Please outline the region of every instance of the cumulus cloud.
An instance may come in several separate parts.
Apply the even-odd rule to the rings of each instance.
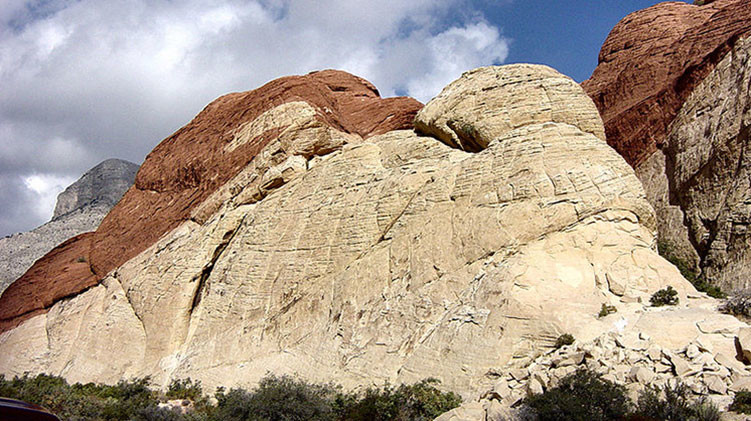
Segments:
[[[5,0],[0,12],[0,198],[7,205],[0,209],[0,235],[30,228],[50,218],[53,206],[23,181],[35,176],[45,180],[73,180],[105,158],[118,157],[140,163],[148,152],[162,139],[184,124],[211,100],[227,92],[249,90],[280,76],[328,68],[344,69],[371,80],[385,97],[403,93],[427,101],[464,70],[505,61],[508,51],[508,39],[465,0],[364,1],[360,0],[85,0]],[[59,186],[49,181],[47,197]]]

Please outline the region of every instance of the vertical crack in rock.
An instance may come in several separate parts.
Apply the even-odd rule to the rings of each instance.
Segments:
[[[206,283],[213,270],[216,263],[236,235],[247,216],[246,213],[235,227],[225,233],[220,244],[215,249],[211,259],[204,267],[199,275],[197,276],[198,280],[193,296],[191,306],[188,312],[188,322],[189,322],[196,307],[200,304]]]
[[[139,322],[142,330],[144,334],[144,336],[147,335],[146,327],[142,318],[136,310],[136,308],[133,304],[130,297],[129,292],[124,289],[123,284],[120,280],[118,275],[118,271],[113,271],[111,276],[120,286],[123,291],[123,295],[128,305],[131,309],[134,315]]]

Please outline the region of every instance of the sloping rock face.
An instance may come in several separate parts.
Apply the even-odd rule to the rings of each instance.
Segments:
[[[252,385],[268,372],[297,374],[314,381],[337,381],[348,387],[438,377],[446,388],[474,398],[497,382],[497,372],[509,366],[524,366],[550,348],[560,334],[568,331],[585,342],[644,319],[644,303],[657,290],[670,284],[680,292],[681,309],[692,312],[681,335],[666,335],[664,325],[645,321],[642,328],[664,347],[695,338],[699,319],[714,321],[715,314],[678,271],[655,252],[655,215],[633,170],[603,139],[604,131],[594,104],[574,81],[544,66],[517,65],[483,68],[465,73],[418,113],[414,130],[394,130],[368,137],[339,125],[320,124],[318,109],[303,101],[283,101],[239,125],[213,127],[220,146],[204,146],[228,153],[269,132],[275,134],[238,173],[189,210],[189,217],[85,291],[55,303],[0,335],[0,373],[45,372],[63,375],[74,381],[115,381],[124,377],[151,375],[159,384],[190,376],[208,386]],[[616,306],[624,321],[596,318],[603,303]],[[733,339],[718,335],[716,347],[733,356]],[[148,158],[153,159],[171,147],[171,137]]]
[[[86,206],[101,204],[105,207],[112,208],[121,198],[134,182],[139,166],[130,162],[118,159],[110,159],[104,161],[85,173],[82,177],[59,194],[57,200],[54,212],[53,219],[59,218],[63,215]]]
[[[748,258],[745,253],[750,244],[746,229],[749,212],[744,196],[750,183],[743,152],[748,141],[748,36],[751,31],[751,6],[747,1],[719,0],[699,6],[676,2],[664,3],[629,15],[614,28],[602,48],[598,66],[591,78],[582,85],[595,102],[603,117],[608,141],[633,166],[644,185],[649,200],[656,208],[660,240],[669,245],[678,256],[701,267],[708,280],[727,289],[744,288],[748,281]]]
[[[15,234],[0,240],[0,295],[14,281],[26,272],[36,260],[40,258],[64,241],[83,233],[95,230],[106,215],[133,183],[139,165],[119,159],[111,159],[102,162],[90,170],[58,196],[53,219],[29,232]]]
[[[242,172],[247,202],[257,201],[295,171],[311,157],[333,151],[349,142],[395,129],[408,128],[421,104],[412,98],[381,99],[375,87],[363,79],[338,71],[322,71],[303,76],[281,78],[253,91],[226,95],[209,104],[194,120],[158,145],[149,155],[136,176],[135,184],[107,216],[93,235],[84,241],[66,244],[66,253],[50,253],[38,261],[32,269],[14,283],[0,298],[0,331],[13,327],[31,315],[47,310],[49,293],[44,286],[54,284],[53,301],[72,296],[96,284],[111,271],[151,246],[166,233],[188,220],[204,223],[229,196],[226,183]],[[87,276],[77,270],[79,257],[89,263]],[[78,255],[75,262],[57,256]],[[297,155],[297,160],[286,162],[287,156]],[[212,200],[206,200],[218,190],[222,191]]]

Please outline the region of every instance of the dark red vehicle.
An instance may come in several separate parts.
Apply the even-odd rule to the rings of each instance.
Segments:
[[[0,420],[5,421],[60,421],[58,417],[52,414],[40,406],[12,399],[4,398],[0,398]]]

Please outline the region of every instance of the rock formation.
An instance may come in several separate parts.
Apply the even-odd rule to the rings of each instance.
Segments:
[[[110,209],[118,202],[133,183],[139,166],[133,163],[118,159],[107,159],[87,172],[78,180],[58,195],[53,217],[55,220],[63,215],[87,206],[100,206]]]
[[[370,83],[334,70],[281,79],[256,90],[220,98],[150,154],[131,189],[95,232],[70,240],[38,262],[0,298],[4,333],[0,334],[0,373],[46,372],[77,381],[106,381],[149,375],[162,386],[175,378],[193,377],[207,386],[251,386],[268,372],[295,373],[313,381],[335,380],[349,387],[436,377],[469,400],[488,395],[507,374],[541,364],[559,335],[570,332],[583,344],[641,335],[660,351],[681,350],[694,341],[734,359],[734,338],[745,325],[715,312],[716,302],[699,293],[655,249],[656,217],[632,168],[604,141],[604,128],[593,102],[574,81],[545,66],[514,65],[482,68],[464,74],[417,113],[414,131],[410,123],[421,104],[405,98],[380,99]],[[679,291],[680,306],[668,309],[646,307],[651,294],[669,284]],[[598,319],[602,304],[612,305],[619,313]],[[603,353],[598,361],[613,365],[616,378],[623,371]],[[76,257],[88,249],[92,267]],[[510,399],[497,398],[494,403],[508,406]],[[513,381],[507,396],[517,396]],[[748,375],[738,366],[737,380]],[[514,378],[525,388],[527,378]]]
[[[158,145],[147,157],[136,177],[135,184],[91,236],[80,237],[65,244],[65,253],[54,252],[41,259],[22,277],[9,287],[0,300],[0,331],[16,325],[32,315],[47,311],[54,301],[72,296],[97,284],[111,271],[151,246],[166,233],[189,220],[203,224],[233,192],[226,182],[237,176],[249,185],[244,194],[254,196],[246,201],[257,201],[284,182],[285,177],[299,169],[300,159],[331,152],[352,140],[410,126],[420,103],[410,98],[381,99],[372,84],[360,78],[334,71],[324,71],[301,77],[280,78],[254,91],[226,95],[209,104],[194,120]],[[81,261],[86,261],[90,269],[81,272]],[[298,155],[286,163],[287,156]]]
[[[110,159],[99,164],[90,170],[58,196],[55,211],[52,220],[28,232],[16,234],[0,239],[0,295],[15,280],[25,273],[36,260],[42,257],[54,247],[66,240],[83,233],[95,230],[106,215],[133,183],[138,166],[130,162],[117,159]]]
[[[608,141],[635,169],[644,186],[649,200],[656,209],[660,241],[670,245],[680,257],[699,266],[708,280],[728,290],[749,287],[751,234],[748,230],[751,207],[748,195],[751,182],[745,151],[748,143],[749,111],[749,34],[751,30],[751,4],[741,0],[717,0],[700,6],[677,2],[662,3],[627,16],[613,30],[602,47],[597,68],[590,79],[582,84],[597,106],[603,118]]]

